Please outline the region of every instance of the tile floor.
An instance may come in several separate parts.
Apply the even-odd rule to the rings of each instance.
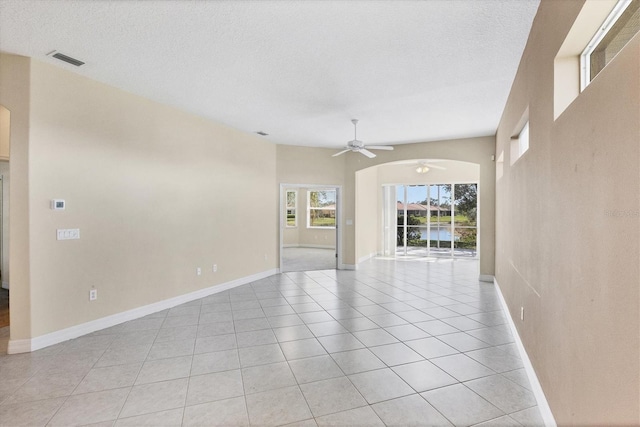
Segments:
[[[296,247],[287,247],[282,249],[282,260],[283,258],[282,269],[283,272],[293,272],[331,269],[335,269],[336,265],[335,249]]]
[[[29,354],[0,356],[0,425],[192,426],[243,425],[353,426],[400,425],[441,426],[537,426],[543,424],[493,285],[478,282],[478,261],[426,260],[398,261],[378,259],[365,263],[358,271],[313,271],[277,275]]]

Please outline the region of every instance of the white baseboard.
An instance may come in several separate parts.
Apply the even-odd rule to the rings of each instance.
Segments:
[[[308,244],[283,244],[283,248],[309,248],[330,249],[335,249],[335,245],[328,245]]]
[[[366,261],[377,256],[379,254],[376,252],[374,252],[367,255],[363,256],[358,259],[358,264]]]
[[[9,282],[5,281],[2,281],[1,287],[4,289],[10,289]]]
[[[340,264],[338,269],[343,270],[357,270],[357,265],[349,264]]]
[[[546,427],[557,427],[556,423],[545,396],[534,369],[524,347],[514,323],[507,305],[496,279],[494,278],[493,282],[498,292],[498,295],[503,309],[507,316],[508,323],[515,340],[518,349],[528,378],[538,405],[542,417]]]
[[[484,282],[494,283],[494,281],[495,279],[493,275],[482,275],[482,273],[479,277],[479,281]]]
[[[75,338],[128,321],[136,319],[195,300],[268,277],[278,273],[279,269],[272,269],[258,273],[182,295],[119,313],[74,326],[30,339],[9,340],[7,353],[11,354],[28,352],[33,351]]]

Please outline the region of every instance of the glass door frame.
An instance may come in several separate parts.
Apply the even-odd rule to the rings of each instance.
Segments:
[[[450,194],[450,221],[451,237],[449,254],[441,252],[437,254],[455,258],[478,259],[480,251],[480,197],[480,183],[476,181],[460,182],[455,181],[444,183],[404,184],[383,184],[383,202],[384,202],[382,227],[383,237],[383,254],[390,256],[396,255],[403,256],[408,256],[407,244],[408,238],[408,229],[407,188],[413,186],[425,186],[426,190],[428,211],[426,225],[417,227],[422,230],[426,226],[427,234],[426,257],[431,256],[431,191],[432,187],[438,186],[438,201],[440,205],[440,186],[449,185],[451,189]],[[455,185],[476,185],[476,218],[474,227],[462,226],[458,228],[475,229],[476,238],[475,253],[472,257],[455,256],[455,232],[456,228],[455,217],[456,212],[455,203]],[[400,227],[398,223],[398,212],[397,205],[399,197],[398,190],[399,185],[403,187],[402,202],[404,220],[402,226],[403,244],[399,248],[397,234]],[[440,240],[440,221],[438,221],[438,243]],[[396,237],[391,240],[391,228]],[[396,250],[391,250],[393,241]],[[440,209],[437,216],[440,217]]]

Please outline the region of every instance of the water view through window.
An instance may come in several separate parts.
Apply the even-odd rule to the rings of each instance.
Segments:
[[[389,216],[395,215],[397,227],[396,242],[396,255],[476,257],[477,251],[477,183],[460,184],[400,185],[395,186],[396,202],[395,209],[386,210]]]

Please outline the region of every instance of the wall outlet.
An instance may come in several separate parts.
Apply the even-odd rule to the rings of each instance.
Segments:
[[[57,240],[69,240],[80,239],[80,230],[78,229],[57,229]]]
[[[521,321],[524,321],[524,307],[521,307],[520,312],[520,317]]]
[[[217,264],[214,264],[213,267],[213,271],[214,273],[217,272],[218,266],[217,268]]]
[[[91,289],[89,293],[89,300],[92,301],[97,300],[97,290],[95,289]]]
[[[201,268],[199,267],[197,267],[196,269],[196,273],[199,277],[202,273]]]

